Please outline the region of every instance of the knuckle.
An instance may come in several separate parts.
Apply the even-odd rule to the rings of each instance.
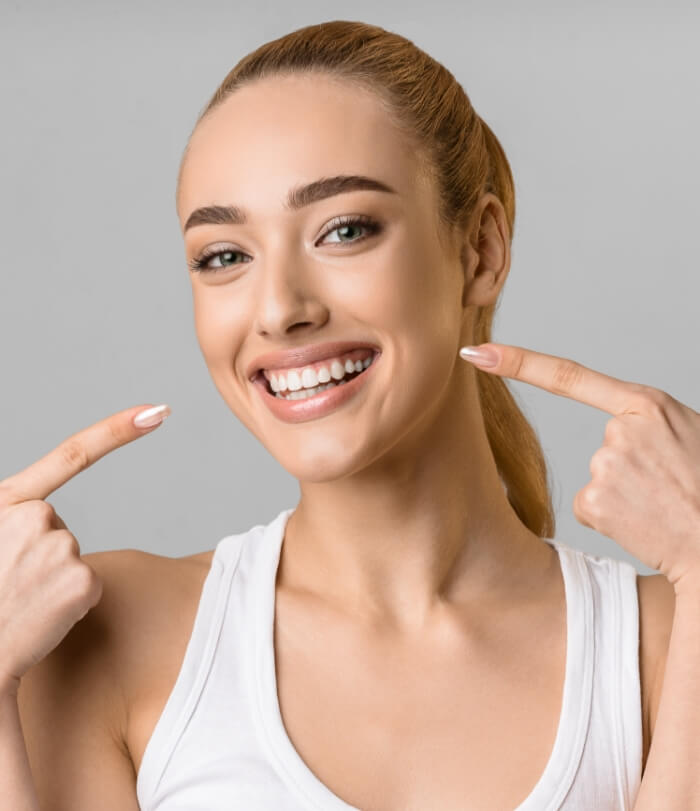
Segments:
[[[80,556],[80,546],[78,540],[70,531],[61,529],[56,531],[54,539],[57,551],[60,555],[62,559],[66,559],[75,558]]]
[[[525,353],[519,349],[515,349],[512,353],[510,360],[511,366],[511,373],[514,378],[520,377],[525,360]]]
[[[87,452],[83,444],[78,440],[71,438],[60,444],[60,451],[65,462],[69,468],[78,470],[79,472],[85,470],[89,465],[89,460]]]
[[[585,508],[582,503],[582,491],[579,491],[574,498],[573,511],[576,518],[585,526],[591,526],[587,519]]]
[[[86,563],[82,561],[76,569],[75,576],[78,590],[83,598],[86,599],[94,605],[100,598],[102,594],[102,580],[94,570]]]
[[[599,492],[594,488],[590,488],[584,492],[582,499],[585,509],[590,515],[594,516],[598,514],[600,506]]]
[[[614,417],[608,421],[605,427],[604,436],[606,440],[612,443],[618,442],[624,438],[625,432],[625,427],[621,421],[615,417]]]
[[[672,402],[672,398],[665,392],[656,388],[648,386],[642,386],[637,394],[646,412],[656,415],[666,413]]]
[[[577,503],[582,514],[590,517],[594,517],[598,514],[600,506],[600,500],[598,490],[590,486],[585,488],[577,494]]]
[[[557,362],[554,369],[552,383],[552,391],[556,394],[567,394],[573,389],[581,379],[584,370],[582,366],[574,361],[565,359]]]
[[[68,528],[62,518],[56,512],[54,521],[54,525],[56,529],[60,529],[67,530]]]
[[[127,433],[124,427],[124,424],[115,420],[108,420],[106,424],[107,430],[111,439],[112,439],[115,444],[120,445],[124,444],[128,438]]]
[[[22,509],[28,512],[32,524],[40,530],[44,530],[50,527],[56,515],[53,506],[48,502],[41,500],[31,500],[21,504]]]
[[[595,476],[601,477],[610,473],[615,464],[616,454],[610,448],[602,447],[595,452],[591,458],[589,466],[590,472]]]

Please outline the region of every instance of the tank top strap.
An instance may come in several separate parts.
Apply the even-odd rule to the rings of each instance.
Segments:
[[[639,671],[639,619],[637,581],[637,571],[631,563],[617,559],[609,559],[611,574],[610,582],[615,618],[611,626],[611,649],[613,653],[611,664],[611,706],[617,746],[615,754],[624,791],[624,807],[629,809],[633,807],[641,781],[643,744],[642,735],[641,689]]]
[[[590,724],[595,672],[595,610],[592,583],[585,561],[579,551],[551,538],[549,542],[558,553],[565,590],[567,635],[565,672],[559,722],[550,758],[535,787],[515,811],[555,811],[563,807],[579,770]]]
[[[137,796],[142,807],[146,807],[146,800],[154,795],[171,756],[190,719],[206,683],[219,641],[232,579],[246,538],[253,530],[258,530],[257,526],[248,531],[224,537],[216,545],[209,569],[202,588],[192,630],[176,680],[144,751],[138,773],[136,786]]]
[[[555,802],[542,808],[581,811],[591,808],[605,808],[614,811],[631,811],[641,782],[642,736],[641,691],[639,673],[639,626],[636,569],[632,564],[620,559],[595,555],[555,541],[563,563],[568,562],[570,572],[576,571],[590,602],[590,610],[586,610],[586,647],[585,662],[577,680],[582,701],[588,704],[583,750],[570,765],[577,773],[555,796]],[[589,673],[593,681],[589,686]]]

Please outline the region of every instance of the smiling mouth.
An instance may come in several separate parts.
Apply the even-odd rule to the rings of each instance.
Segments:
[[[381,353],[375,351],[363,363],[363,368],[359,370],[355,369],[351,372],[345,370],[342,378],[337,379],[333,377],[328,381],[319,383],[312,387],[302,387],[296,390],[285,389],[276,393],[271,386],[271,381],[266,378],[261,369],[258,373],[255,382],[263,387],[269,395],[278,399],[289,400],[296,400],[307,399],[331,388],[344,385],[362,375],[376,360]]]

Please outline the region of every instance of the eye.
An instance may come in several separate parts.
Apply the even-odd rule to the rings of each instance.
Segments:
[[[330,223],[330,227],[325,231],[321,238],[333,233],[337,232],[339,236],[347,236],[348,231],[352,232],[355,229],[363,229],[367,232],[365,236],[353,239],[347,239],[331,240],[331,244],[356,243],[361,241],[375,234],[380,232],[381,228],[380,224],[367,215],[346,215],[335,219]]]
[[[354,244],[370,237],[380,232],[382,227],[377,221],[366,215],[344,215],[333,220],[322,235],[321,240],[330,234],[337,232],[339,236],[344,237],[337,240],[331,240],[329,244]],[[246,254],[236,249],[217,250],[217,246],[211,246],[203,251],[200,255],[188,263],[193,272],[216,272],[224,270],[238,264],[242,264],[252,259]],[[347,238],[349,230],[351,236],[354,229],[364,230],[366,235],[356,238]],[[242,262],[236,262],[231,259],[236,256],[249,257]],[[209,264],[212,259],[220,259],[220,265]]]
[[[204,272],[225,270],[225,269],[241,262],[229,261],[232,256],[248,256],[240,251],[228,248],[224,250],[216,250],[216,246],[211,246],[203,251],[199,256],[188,263],[190,268],[195,272],[203,271]],[[218,266],[209,265],[210,260],[215,258],[221,258],[221,264]]]

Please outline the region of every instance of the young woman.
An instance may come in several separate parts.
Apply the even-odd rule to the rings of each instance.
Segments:
[[[492,317],[508,273],[514,217],[513,180],[503,150],[451,73],[409,41],[373,25],[336,21],[297,30],[248,54],[226,77],[196,124],[182,161],[176,202],[192,281],[197,338],[216,387],[229,407],[301,486],[299,504],[201,554],[175,560],[128,549],[80,556],[78,542],[44,499],[58,486],[108,452],[150,431],[131,422],[142,407],[121,412],[69,438],[49,455],[1,484],[0,513],[4,668],[0,738],[3,790],[17,809],[282,809],[614,811],[633,808],[654,729],[674,611],[674,583],[689,582],[665,556],[663,574],[640,578],[628,562],[594,557],[554,540],[554,521],[542,449],[502,378],[512,376],[611,410],[623,397],[647,404],[650,391],[548,356],[491,343],[500,366],[481,369],[459,357],[461,347],[490,342]],[[591,496],[576,506],[578,519],[605,532],[602,515]],[[655,550],[620,536],[621,543],[658,570]]]

